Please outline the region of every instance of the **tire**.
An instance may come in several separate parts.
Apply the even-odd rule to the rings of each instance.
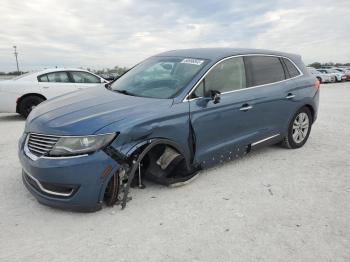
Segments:
[[[311,131],[312,123],[312,115],[310,111],[307,107],[303,107],[296,112],[293,117],[289,124],[288,129],[288,133],[284,138],[282,142],[282,146],[289,149],[296,149],[302,147],[307,141]]]
[[[113,174],[113,175],[108,183],[107,187],[104,194],[104,202],[105,202],[107,206],[113,206],[118,200],[120,183],[120,179],[119,174]]]
[[[323,83],[321,77],[317,77],[318,81],[319,79],[320,84]]]
[[[19,112],[23,117],[27,118],[32,109],[41,103],[45,100],[41,97],[37,96],[28,96],[24,98],[23,98],[20,103],[19,106]]]

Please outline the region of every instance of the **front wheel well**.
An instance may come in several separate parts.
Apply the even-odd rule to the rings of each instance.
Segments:
[[[182,174],[188,170],[186,164],[185,158],[177,148],[176,144],[170,141],[163,139],[156,139],[140,146],[124,159],[119,159],[121,168],[111,176],[104,191],[103,200],[108,206],[112,206],[120,200],[123,209],[125,207],[130,186],[136,186],[143,188],[142,180],[146,177],[147,172],[152,175],[149,179],[162,184],[166,184],[172,178],[166,178],[162,175],[171,175],[176,170],[175,175]],[[167,148],[171,151],[164,157]]]
[[[40,94],[36,93],[30,93],[26,94],[18,98],[16,102],[16,113],[19,113],[19,106],[24,98],[32,96],[39,97],[45,100],[46,100],[48,99],[44,96]]]

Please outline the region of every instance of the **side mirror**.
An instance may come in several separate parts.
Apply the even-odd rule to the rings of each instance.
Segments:
[[[216,90],[210,90],[210,96],[214,104],[215,104],[219,103],[221,99],[220,92]]]

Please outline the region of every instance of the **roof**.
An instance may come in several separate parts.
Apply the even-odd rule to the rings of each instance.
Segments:
[[[86,71],[88,70],[77,68],[48,68],[38,71],[37,72],[41,74],[44,73],[54,72],[61,71]]]
[[[175,56],[186,57],[206,59],[215,60],[219,60],[223,58],[236,55],[253,54],[261,54],[276,55],[290,57],[295,57],[299,55],[282,52],[269,50],[259,49],[255,49],[233,48],[195,48],[193,49],[186,49],[174,50],[161,53],[155,56]]]

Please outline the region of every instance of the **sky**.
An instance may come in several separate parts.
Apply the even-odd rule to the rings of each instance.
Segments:
[[[96,69],[111,68],[117,65],[129,67],[152,55],[168,50],[201,47],[224,47],[261,48],[301,54],[305,63],[318,62],[350,62],[350,0],[222,0],[218,1],[176,0],[102,0],[98,1],[66,0],[55,1],[51,0],[32,0],[28,1],[10,0],[0,0],[0,71],[16,71],[16,66],[13,50],[14,45],[18,47],[20,69],[24,71],[52,67],[80,67]]]

